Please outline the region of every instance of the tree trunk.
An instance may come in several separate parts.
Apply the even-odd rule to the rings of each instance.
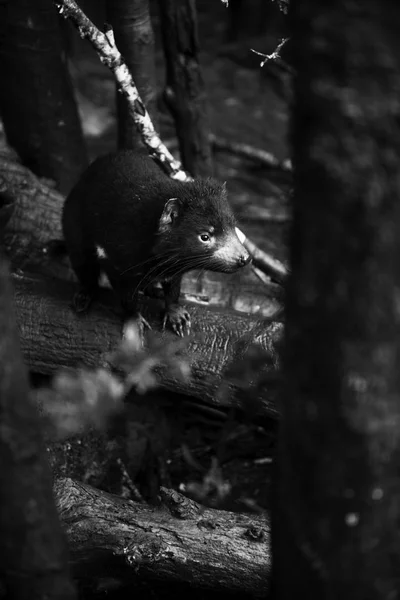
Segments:
[[[17,276],[14,278],[15,290],[15,301],[23,354],[26,362],[32,371],[44,374],[53,373],[61,367],[76,368],[80,366],[95,368],[104,363],[106,355],[117,346],[122,334],[122,317],[115,315],[112,290],[106,290],[84,318],[80,317],[71,310],[70,303],[75,287],[69,283],[51,279],[41,279]],[[192,367],[192,376],[189,382],[173,379],[163,372],[158,373],[161,387],[193,397],[212,405],[229,407],[236,406],[246,409],[247,391],[242,392],[233,385],[228,388],[229,393],[221,397],[217,392],[222,382],[225,370],[237,358],[241,340],[247,339],[253,342],[270,357],[269,371],[273,372],[278,359],[276,345],[282,335],[282,323],[272,323],[261,331],[257,328],[258,320],[248,316],[239,316],[235,313],[208,311],[202,307],[193,305],[189,307],[192,319],[192,339],[185,353]],[[278,411],[273,399],[273,393],[268,393],[269,386],[267,382],[265,387],[255,392],[258,398],[256,414],[277,419]],[[150,301],[142,304],[141,312],[155,329],[161,326],[160,305],[155,301]]]
[[[141,97],[152,119],[154,125],[157,125],[157,111],[156,107],[157,93],[157,88],[155,62],[155,44],[149,8],[149,0],[107,0],[106,7],[107,18],[114,30],[116,44],[124,59],[132,75]],[[117,92],[118,136],[118,148],[143,148],[143,142],[135,124],[129,114],[126,99]]]
[[[63,38],[56,10],[51,0],[14,0],[0,3],[0,111],[9,143],[16,149],[24,163],[37,175],[54,179],[61,191],[68,192],[88,163],[79,116],[61,42]]]
[[[236,42],[239,40],[244,40],[248,41],[250,37],[259,35],[266,34],[269,28],[272,18],[276,18],[276,13],[275,2],[260,0],[229,0],[228,11],[228,24],[226,38],[227,43]]]
[[[20,600],[41,600],[45,598],[56,598],[68,600],[76,597],[72,583],[69,576],[65,543],[52,496],[51,474],[40,433],[40,416],[29,399],[29,388],[27,372],[23,364],[12,302],[12,292],[5,263],[1,259],[0,266],[0,484],[0,536],[2,550],[0,576],[6,588],[8,596]]]
[[[195,0],[159,0],[159,4],[161,26],[166,64],[167,82],[166,80],[165,98],[174,118],[179,142],[181,158],[185,169],[195,176],[208,176],[212,174],[212,157],[207,116],[207,106],[205,89],[199,61],[199,48]]]
[[[287,294],[283,411],[272,538],[275,598],[342,598],[358,600],[398,598],[400,586],[399,549],[400,541],[400,429],[400,371],[399,270],[400,242],[400,150],[399,55],[400,5],[396,2],[340,0],[326,4],[317,0],[306,0],[291,4],[293,62],[296,70],[293,133],[295,180],[293,229],[291,236],[291,274]]]
[[[107,580],[115,586],[134,582],[134,578],[145,579],[153,585],[162,582],[166,585],[171,583],[190,584],[193,590],[204,589],[218,597],[225,592],[236,594],[241,598],[264,597],[267,589],[270,566],[269,541],[269,525],[267,516],[238,514],[220,510],[207,509],[171,490],[160,488],[161,504],[159,509],[119,498],[70,479],[59,479],[55,485],[55,495],[61,519],[68,537],[72,565],[75,575],[79,580],[90,579],[93,587],[105,587]]]

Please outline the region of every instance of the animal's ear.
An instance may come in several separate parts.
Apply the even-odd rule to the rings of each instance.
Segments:
[[[166,231],[170,229],[173,223],[177,218],[179,214],[179,200],[176,198],[170,198],[165,204],[159,223],[159,232],[161,233]]]
[[[227,181],[223,182],[222,187],[223,193],[226,194],[227,194],[227,182],[225,182]]]

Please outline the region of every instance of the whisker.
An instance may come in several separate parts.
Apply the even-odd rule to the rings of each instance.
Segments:
[[[165,253],[161,254],[156,254],[149,257],[143,261],[135,264],[136,265],[132,265],[123,271],[119,273],[121,276],[130,271],[151,261],[157,260],[159,258],[167,259],[171,258],[169,256],[165,257]]]
[[[167,251],[168,253],[166,257],[165,250],[162,254],[160,253],[153,255],[144,260],[129,267],[121,272],[120,271],[120,275],[123,275],[131,270],[132,270],[147,263],[152,261],[156,261],[160,258],[166,260],[173,259],[171,258],[179,257],[180,248],[171,248]],[[204,251],[195,255],[188,257],[181,257],[181,262],[198,258],[204,257]],[[160,264],[159,262],[156,264]]]
[[[190,261],[183,265],[178,270],[173,273],[173,276],[177,276],[184,273],[194,269],[203,267],[204,264],[206,269],[207,265],[207,262],[209,261],[205,260],[205,259],[201,261],[197,260],[192,262]]]
[[[155,281],[159,281],[168,276],[168,272],[177,264],[175,263],[172,265],[168,266],[159,273],[153,276],[150,280],[146,282],[144,286],[143,287],[143,282],[144,284],[145,280],[142,281],[142,290],[144,290]]]
[[[132,266],[119,274],[122,275],[139,266],[153,260],[157,262],[145,273],[136,286],[132,294],[135,296],[139,289],[145,290],[154,282],[170,276],[174,277],[194,269],[200,268],[202,271],[206,270],[210,256],[204,256],[204,252],[182,258],[179,253],[179,249],[169,249],[168,255],[162,254],[153,255],[141,263]],[[156,260],[161,257],[163,260]]]
[[[162,262],[154,266],[149,272],[144,275],[136,287],[134,293],[135,294],[139,288],[146,289],[150,284],[159,279],[163,275],[165,275],[168,270],[174,266],[179,262],[179,258],[175,257],[174,263],[170,265],[167,265],[165,269],[151,277],[158,268],[163,266]],[[167,259],[171,261],[174,257],[172,256]],[[164,266],[167,262],[167,260],[164,260]]]
[[[135,295],[137,291],[141,288],[142,289],[146,289],[150,284],[158,279],[158,275],[154,274],[155,271],[161,266],[159,262],[156,266],[155,266],[147,273],[141,278],[135,289],[133,293]]]

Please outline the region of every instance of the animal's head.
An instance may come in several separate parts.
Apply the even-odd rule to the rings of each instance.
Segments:
[[[166,203],[159,224],[160,241],[168,253],[173,253],[180,258],[179,262],[181,269],[189,270],[202,268],[210,270],[228,273],[234,272],[248,264],[251,260],[251,256],[239,239],[236,232],[236,220],[227,199],[226,185],[211,179],[206,179],[183,184],[180,189],[179,197],[169,199]]]

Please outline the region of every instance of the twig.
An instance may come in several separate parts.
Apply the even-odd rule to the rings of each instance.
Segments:
[[[285,44],[288,42],[289,38],[282,38],[280,42],[276,48],[275,51],[268,55],[255,50],[251,49],[252,52],[258,55],[263,57],[265,59],[259,64],[262,68],[266,63],[271,62],[275,62],[277,63],[290,73],[294,75],[294,69],[282,59],[280,53]]]
[[[126,487],[129,492],[131,497],[125,498],[129,500],[133,500],[139,503],[144,503],[143,497],[137,487],[133,482],[128,472],[124,463],[119,457],[116,461],[120,469],[122,477],[122,482]]]
[[[97,28],[86,16],[74,0],[53,0],[59,11],[65,18],[69,18],[77,28],[81,37],[87,39],[93,46],[97,52],[101,61],[113,72],[121,91],[127,99],[130,113],[139,130],[146,145],[157,158],[170,177],[182,181],[188,181],[192,179],[181,167],[180,163],[176,161],[155,130],[150,117],[141,99],[129,70],[115,44],[112,28],[108,25],[105,33],[100,32]],[[248,251],[253,254],[251,247],[256,253],[259,258],[254,257],[257,266],[268,274],[273,274],[276,281],[282,280],[282,273],[283,265],[268,255],[247,239],[244,233],[236,228],[239,238]]]
[[[244,143],[230,141],[210,133],[210,140],[214,147],[219,150],[226,150],[239,155],[261,162],[269,167],[278,168],[284,171],[291,172],[292,168],[291,160],[287,159],[280,161],[272,154],[262,149],[257,148]]]
[[[287,172],[292,172],[292,164],[290,159],[287,159],[280,161],[271,153],[265,150],[240,142],[234,142],[211,133],[209,135],[209,139],[214,149],[222,151],[225,151],[242,156],[251,160],[257,161],[269,167],[280,169]],[[165,143],[171,151],[178,148],[178,142],[176,138],[170,138]],[[164,122],[170,124],[170,119],[166,118]]]

